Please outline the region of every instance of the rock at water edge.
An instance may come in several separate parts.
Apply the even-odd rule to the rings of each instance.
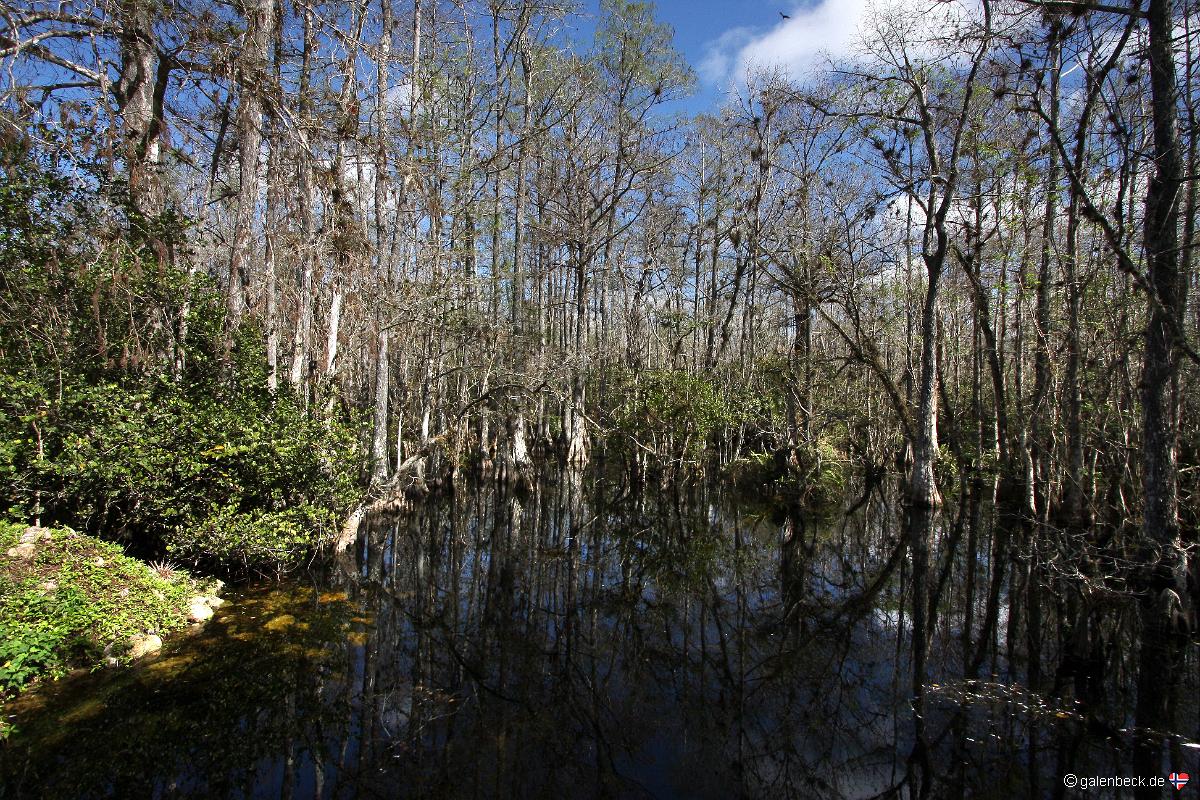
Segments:
[[[189,620],[194,623],[199,623],[208,621],[214,614],[213,610],[203,597],[195,597],[190,601],[189,616]]]
[[[157,635],[151,634],[147,635],[141,634],[131,636],[130,643],[131,649],[130,654],[130,658],[135,660],[157,652],[162,648],[163,643],[161,638]]]

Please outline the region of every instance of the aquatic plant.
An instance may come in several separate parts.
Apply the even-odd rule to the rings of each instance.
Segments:
[[[152,571],[160,577],[168,580],[172,579],[181,568],[176,564],[166,559],[162,559],[149,562],[149,566]]]

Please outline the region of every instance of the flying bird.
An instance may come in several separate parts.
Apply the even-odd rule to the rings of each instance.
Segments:
[[[791,19],[790,15],[783,13],[785,12],[779,11],[781,12],[778,12],[782,19],[786,20]]]

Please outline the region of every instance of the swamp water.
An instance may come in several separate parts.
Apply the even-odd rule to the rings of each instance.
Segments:
[[[323,576],[304,576],[235,593],[209,625],[129,669],[74,676],[25,697],[10,710],[19,729],[0,749],[0,798],[370,797],[871,797],[903,782],[912,745],[906,620],[901,599],[905,560],[893,557],[901,528],[894,505],[878,492],[852,513],[818,523],[735,506],[717,490],[671,488],[636,492],[597,478],[563,475],[523,492],[485,483],[429,500],[408,514],[363,525],[353,563]],[[1045,772],[1043,789],[1054,790],[1055,763],[1029,769],[1028,724],[1004,701],[940,697],[935,689],[929,704],[939,795],[1008,797],[1030,794],[1030,776]],[[935,671],[948,674],[962,667],[949,634],[930,649]],[[848,603],[890,564],[890,576],[868,603]],[[1088,748],[1076,747],[1070,761],[1092,760]]]

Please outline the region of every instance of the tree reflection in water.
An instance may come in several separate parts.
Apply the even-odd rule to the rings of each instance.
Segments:
[[[909,779],[913,737],[904,541],[896,506],[879,490],[850,514],[823,521],[737,509],[715,489],[693,486],[636,491],[590,475],[563,473],[523,491],[492,483],[467,487],[361,530],[356,572],[246,593],[202,633],[128,673],[70,679],[17,707],[21,730],[3,750],[1,797],[173,796],[350,797],[862,797],[915,791]],[[964,609],[944,609],[929,648],[925,726],[936,797],[1012,797],[1055,786],[1061,772],[1118,770],[1117,750],[1074,729],[1071,714],[1022,696],[1000,662],[998,682],[965,683],[959,631]],[[1032,719],[1040,719],[1042,759],[1030,760],[1028,739]]]

